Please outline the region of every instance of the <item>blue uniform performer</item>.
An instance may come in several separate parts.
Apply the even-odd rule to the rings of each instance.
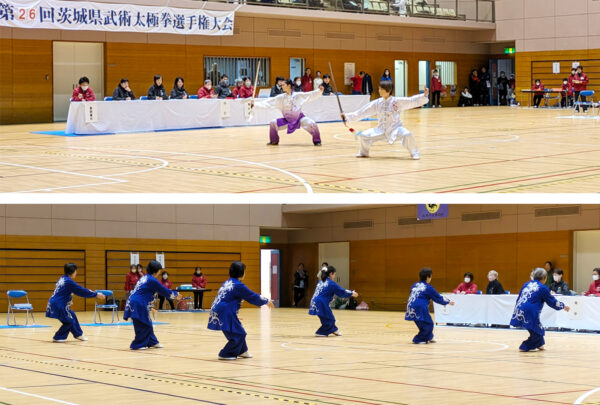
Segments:
[[[545,303],[550,307],[556,310],[564,309],[569,312],[569,307],[559,301],[551,294],[549,289],[544,285],[547,278],[547,274],[545,269],[539,268],[533,271],[533,280],[525,283],[520,291],[510,323],[511,326],[517,327],[521,327],[529,331],[530,337],[521,343],[519,350],[524,352],[531,351],[538,349],[543,350],[545,342],[544,338],[545,332],[540,320],[540,314]]]
[[[253,357],[248,352],[248,348],[246,342],[246,333],[237,315],[243,299],[251,304],[259,307],[265,305],[273,309],[273,303],[268,299],[250,290],[241,280],[243,279],[246,266],[241,262],[233,262],[230,267],[229,272],[230,278],[223,283],[218,292],[212,304],[209,315],[208,325],[208,329],[222,331],[228,341],[224,348],[219,352],[219,360],[236,360],[238,357],[247,358]]]
[[[124,320],[132,319],[135,333],[135,337],[130,346],[131,350],[143,350],[147,348],[162,348],[154,333],[150,312],[153,308],[155,293],[173,300],[179,297],[178,293],[163,286],[155,276],[163,267],[158,261],[152,260],[148,264],[146,273],[137,283],[127,301],[123,317]]]
[[[324,270],[321,271],[321,280],[318,284],[312,297],[309,309],[309,315],[314,315],[318,316],[321,322],[321,327],[316,331],[315,336],[320,337],[325,337],[333,334],[337,336],[342,336],[335,324],[336,320],[329,305],[335,295],[341,298],[355,297],[359,296],[356,292],[345,289],[340,286],[333,280],[336,270],[333,266],[328,266],[326,271]]]
[[[76,276],[77,272],[77,266],[73,263],[67,263],[64,267],[64,275],[57,281],[54,292],[47,304],[46,317],[57,319],[63,324],[53,337],[53,342],[65,342],[70,332],[75,338],[84,341],[88,340],[84,335],[74,311],[70,309],[72,302],[72,294],[85,298],[93,298],[95,297],[104,298],[104,295],[83,287],[78,284],[73,280]]]

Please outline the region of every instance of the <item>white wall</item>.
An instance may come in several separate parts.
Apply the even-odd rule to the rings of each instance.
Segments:
[[[600,230],[592,230],[590,231],[580,231],[574,232],[573,272],[574,280],[574,290],[579,293],[587,290],[592,280],[591,277],[593,268],[600,267]]]
[[[349,242],[339,242],[335,243],[319,243],[319,265],[324,262],[327,262],[330,266],[334,266],[336,269],[335,281],[342,287],[348,289],[349,287],[349,259],[350,255],[349,248]]]

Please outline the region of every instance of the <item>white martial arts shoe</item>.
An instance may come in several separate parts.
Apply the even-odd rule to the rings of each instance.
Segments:
[[[413,344],[425,344],[428,342],[413,342]]]
[[[356,154],[356,157],[359,158],[366,158],[370,157],[368,155],[364,155],[359,152],[359,153]]]
[[[142,347],[138,348],[130,348],[130,350],[145,350],[149,348],[147,347]]]
[[[247,351],[246,352],[239,355],[238,357],[243,358],[253,358],[253,355],[251,354]]]
[[[164,346],[162,344],[158,343],[154,345],[149,347],[150,348],[163,348]]]
[[[419,160],[420,158],[420,156],[418,152],[413,154],[412,153],[411,158],[414,160]]]
[[[58,343],[63,343],[67,341],[66,339],[53,339],[53,342]]]
[[[75,338],[81,341],[88,341],[88,338],[85,336],[83,335],[81,335]]]
[[[433,340],[428,341],[427,344],[431,344],[438,343],[436,341],[432,339]]]
[[[338,336],[342,336],[342,333],[340,331],[336,331],[332,333],[333,335]]]
[[[236,357],[226,357],[218,356],[218,359],[221,360],[235,360],[238,358]]]
[[[328,335],[326,335],[315,333],[315,337],[328,337]]]
[[[545,348],[543,344],[542,346],[538,347],[537,349],[542,351],[546,349]]]

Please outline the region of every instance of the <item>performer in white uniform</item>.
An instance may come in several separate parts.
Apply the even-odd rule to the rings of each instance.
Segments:
[[[318,90],[300,93],[292,93],[292,80],[286,79],[282,87],[284,93],[268,99],[255,102],[252,107],[279,109],[284,117],[270,122],[270,141],[267,145],[278,145],[279,141],[279,131],[287,127],[287,133],[289,134],[301,128],[310,133],[313,139],[313,143],[316,147],[321,145],[320,132],[316,123],[302,113],[302,105],[318,98],[322,95],[323,91],[322,87]]]
[[[416,142],[413,135],[407,128],[403,127],[400,117],[400,111],[419,107],[428,103],[429,90],[425,88],[423,93],[410,97],[391,97],[393,86],[392,82],[384,81],[379,84],[379,90],[380,98],[371,102],[359,110],[353,113],[341,114],[349,121],[358,121],[362,119],[376,115],[379,122],[377,127],[362,131],[357,134],[360,138],[360,149],[356,157],[369,157],[369,151],[372,144],[377,141],[386,140],[389,144],[393,144],[400,136],[402,145],[408,149],[412,158],[416,160],[420,158]]]

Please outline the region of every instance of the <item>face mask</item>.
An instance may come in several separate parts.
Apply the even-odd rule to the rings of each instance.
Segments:
[[[597,274],[594,274],[592,277],[593,280],[596,281],[600,278],[599,277]]]
[[[224,86],[228,86],[229,85],[229,81],[227,80],[223,80],[222,83]]]
[[[439,76],[440,75],[436,73],[435,75],[434,73],[434,77],[438,78]]]
[[[210,90],[212,87],[212,85],[206,85],[206,87],[205,85],[206,89]]]
[[[249,88],[250,86],[251,88],[251,82],[245,82],[245,86]]]
[[[84,92],[85,91],[90,87],[88,86],[81,86],[81,88]]]
[[[556,275],[554,275],[553,278],[555,282],[559,282],[561,278],[560,276]]]
[[[566,85],[568,84],[568,81],[563,81],[563,84]]]
[[[302,85],[301,84],[301,81],[297,81],[294,83],[298,86]]]
[[[168,276],[168,274],[167,276],[166,274],[161,277],[165,280],[167,280]]]
[[[535,83],[537,87],[538,86],[540,85],[540,82],[537,82]]]
[[[468,283],[472,280],[468,277],[465,277],[464,280],[465,283]]]
[[[323,266],[321,270],[323,271],[327,271],[327,267],[324,266],[324,268]]]

